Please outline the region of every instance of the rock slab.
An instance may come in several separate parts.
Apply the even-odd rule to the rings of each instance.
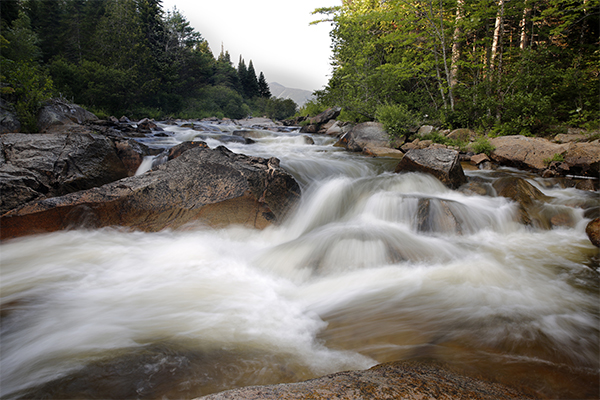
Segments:
[[[427,149],[412,149],[407,153],[397,166],[395,172],[421,172],[430,174],[434,176],[451,189],[455,189],[468,182],[460,163],[459,152],[454,150],[437,148],[429,148]]]
[[[195,222],[214,227],[221,227],[233,224],[262,228],[279,221],[300,196],[300,189],[293,177],[279,167],[279,162],[276,158],[266,159],[236,154],[223,147],[212,150],[200,142],[195,148],[145,174],[122,179],[102,186],[62,196],[31,202],[0,217],[0,235],[2,239],[72,228],[97,228],[109,226],[118,226],[145,231],[158,231],[165,228],[178,228],[188,223]]]
[[[532,394],[499,384],[460,375],[440,366],[409,362],[395,362],[379,365],[365,371],[342,372],[299,383],[284,384],[241,388],[202,397],[201,400],[230,400],[234,399],[257,400],[268,400],[272,399],[287,400],[313,399],[318,400],[332,399],[345,400],[373,400],[394,399],[415,400],[438,399],[444,400],[457,399],[492,400],[535,399]]]

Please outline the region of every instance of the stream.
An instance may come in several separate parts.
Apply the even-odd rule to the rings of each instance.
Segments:
[[[300,182],[303,193],[300,203],[281,224],[261,231],[235,226],[218,230],[197,226],[155,233],[133,232],[116,228],[64,231],[4,241],[0,245],[1,276],[0,395],[3,399],[37,398],[74,399],[161,399],[192,398],[236,387],[300,381],[344,370],[362,369],[393,360],[437,360],[466,373],[532,389],[547,398],[598,398],[600,310],[598,252],[585,235],[586,211],[598,206],[598,193],[577,190],[523,171],[507,168],[486,171],[465,169],[467,177],[490,189],[493,180],[507,176],[523,177],[552,199],[542,207],[568,215],[568,226],[541,229],[516,223],[517,205],[506,198],[449,190],[432,176],[416,173],[393,174],[397,160],[364,157],[332,146],[336,139],[322,135],[304,135],[293,129],[283,132],[254,132],[253,144],[224,140],[238,127],[205,124],[200,130],[161,123],[167,135],[142,139],[148,146],[163,147],[194,139],[249,155],[280,158],[282,166]],[[416,218],[421,200],[428,199],[430,216],[426,224]],[[449,208],[455,217],[454,226],[442,218]]]

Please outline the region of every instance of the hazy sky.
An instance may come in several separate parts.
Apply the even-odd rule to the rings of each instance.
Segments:
[[[247,65],[252,59],[257,75],[262,71],[269,82],[277,82],[287,87],[311,90],[321,89],[327,82],[331,73],[330,60],[331,51],[329,33],[331,26],[327,23],[309,26],[310,22],[318,19],[320,15],[310,15],[315,8],[341,5],[341,0],[162,0],[164,11],[171,10],[175,6],[208,42],[213,53],[218,56],[222,44],[229,53],[236,68],[241,54]]]

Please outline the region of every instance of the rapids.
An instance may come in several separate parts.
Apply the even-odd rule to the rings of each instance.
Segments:
[[[260,231],[234,226],[219,231],[200,226],[155,233],[130,232],[118,228],[59,232],[6,241],[1,244],[1,324],[0,394],[1,398],[189,398],[240,386],[299,381],[347,369],[363,369],[382,362],[407,359],[436,359],[465,371],[509,384],[522,384],[550,398],[594,398],[598,396],[599,346],[599,286],[598,251],[585,236],[585,211],[598,206],[598,194],[562,188],[558,183],[512,169],[489,171],[466,170],[466,175],[487,185],[499,176],[514,175],[524,177],[553,199],[543,207],[567,213],[572,226],[543,230],[516,223],[517,205],[504,198],[452,191],[430,176],[416,173],[394,174],[395,161],[369,158],[336,149],[331,138],[314,134],[311,145],[298,132],[270,133],[250,144],[221,140],[233,127],[206,126],[203,131],[164,125],[169,137],[144,139],[150,146],[171,146],[185,140],[202,139],[212,147],[225,144],[231,151],[265,157],[277,156],[303,187],[303,198],[283,224]],[[415,218],[422,198],[430,203],[427,225]],[[445,210],[451,209],[458,227],[442,223]]]

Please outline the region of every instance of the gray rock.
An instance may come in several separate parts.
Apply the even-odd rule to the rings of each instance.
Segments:
[[[45,133],[55,132],[62,129],[66,126],[79,125],[89,121],[97,121],[98,119],[94,114],[77,105],[67,103],[59,99],[54,99],[49,101],[40,108],[38,115],[37,125],[40,132]]]
[[[389,135],[384,129],[382,124],[377,122],[365,122],[355,126],[341,137],[336,146],[345,148],[350,151],[358,152],[363,151],[365,147],[382,147],[391,148]]]
[[[122,226],[145,231],[156,231],[166,228],[177,228],[188,223],[195,222],[217,227],[235,224],[261,228],[280,221],[300,196],[300,189],[293,177],[279,167],[279,160],[247,156],[233,153],[223,147],[212,150],[203,143],[195,143],[188,151],[147,173],[127,178],[99,187],[62,196],[31,202],[20,208],[4,214],[0,219],[2,227],[1,234],[2,239],[83,226],[93,228],[109,226]]]
[[[459,153],[455,150],[435,148],[427,149],[414,149],[409,151],[400,162],[396,168],[396,172],[419,172],[428,173],[434,176],[447,186],[453,189],[455,189],[466,183],[467,180],[459,160]]]
[[[27,201],[43,196],[57,196],[102,185],[128,176],[127,169],[118,155],[113,141],[103,136],[90,133],[82,134],[5,134],[0,137],[0,143],[5,160],[0,166],[0,187],[2,191],[2,206],[0,211],[3,213]]]
[[[13,107],[8,104],[4,102],[4,100],[0,99],[0,134],[9,133],[16,133],[20,132],[21,124]]]

